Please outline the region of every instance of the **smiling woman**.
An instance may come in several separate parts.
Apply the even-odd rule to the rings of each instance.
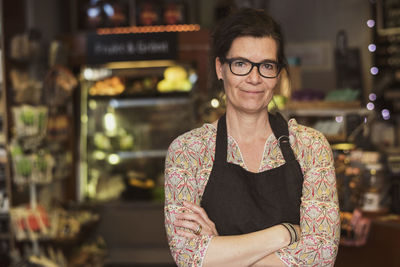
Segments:
[[[188,132],[176,138],[169,147],[165,165],[165,225],[172,254],[178,266],[296,266],[315,265],[333,266],[337,252],[340,222],[332,154],[328,143],[322,134],[313,129],[300,125],[293,119],[288,122],[279,114],[269,114],[267,107],[281,78],[281,70],[286,68],[282,37],[279,25],[263,11],[251,9],[242,9],[223,19],[213,34],[213,53],[216,77],[226,93],[226,113],[219,120]]]

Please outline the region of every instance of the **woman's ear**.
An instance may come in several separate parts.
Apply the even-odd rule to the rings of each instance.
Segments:
[[[215,62],[216,73],[218,80],[222,79],[222,64],[219,58],[220,57],[216,57]]]

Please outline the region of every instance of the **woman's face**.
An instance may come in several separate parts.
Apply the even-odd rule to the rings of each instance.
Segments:
[[[265,78],[259,75],[256,65],[247,76],[238,76],[230,72],[229,63],[221,63],[218,57],[216,60],[216,71],[218,79],[222,79],[223,81],[227,102],[227,108],[233,108],[248,113],[255,113],[265,111],[273,96],[273,91],[277,84],[279,77],[273,78]],[[236,38],[233,42],[226,56],[227,59],[234,58],[243,58],[255,63],[266,61],[277,61],[277,44],[271,37],[263,37],[257,38],[255,37],[245,36]]]

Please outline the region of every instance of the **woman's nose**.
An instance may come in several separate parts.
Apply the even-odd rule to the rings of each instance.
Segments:
[[[258,71],[258,70],[257,66],[254,66],[250,72],[247,77],[248,81],[252,83],[259,83],[261,81],[261,77]]]

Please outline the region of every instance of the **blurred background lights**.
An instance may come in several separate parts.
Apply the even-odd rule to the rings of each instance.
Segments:
[[[100,14],[101,10],[100,7],[91,7],[87,9],[87,15],[90,17],[96,17]]]
[[[367,25],[369,28],[373,28],[375,25],[375,20],[370,19],[370,20],[367,21]]]
[[[104,4],[103,8],[104,12],[108,15],[107,16],[111,17],[114,16],[114,9],[111,4],[105,3],[107,4]]]
[[[194,73],[194,72],[190,74],[189,77],[189,81],[193,84],[197,81],[198,77],[196,73]]]
[[[375,106],[372,102],[369,102],[366,106],[366,107],[368,110],[372,110],[376,107]]]
[[[85,68],[83,72],[83,78],[89,81],[95,81],[109,76],[112,74],[112,70],[110,69],[101,68],[97,69],[91,68]]]
[[[374,75],[378,74],[379,70],[377,67],[371,67],[370,71],[372,75]]]
[[[336,116],[335,118],[336,122],[340,123],[343,122],[343,116]]]
[[[377,97],[375,93],[371,93],[370,95],[369,93],[369,100],[371,101],[375,101]]]
[[[112,154],[108,156],[108,161],[110,164],[115,165],[119,163],[120,161],[120,157],[116,154]]]
[[[390,118],[390,113],[388,109],[383,109],[381,112],[382,116],[384,120],[389,120]]]
[[[104,126],[108,134],[115,134],[117,127],[116,119],[114,114],[112,113],[106,113],[104,117]]]
[[[106,157],[106,153],[102,151],[94,151],[93,153],[93,157],[98,160],[104,160]]]
[[[93,78],[94,74],[93,75],[93,70],[89,68],[86,68],[83,73],[84,78],[87,80],[91,80]]]
[[[89,99],[89,104],[88,104],[90,109],[93,110],[95,110],[97,108],[97,104],[96,100],[91,99],[90,101]]]
[[[211,100],[211,106],[214,108],[218,108],[220,104],[218,99],[214,98]]]
[[[368,50],[371,52],[375,52],[376,50],[376,45],[374,44],[369,44],[368,46]]]

